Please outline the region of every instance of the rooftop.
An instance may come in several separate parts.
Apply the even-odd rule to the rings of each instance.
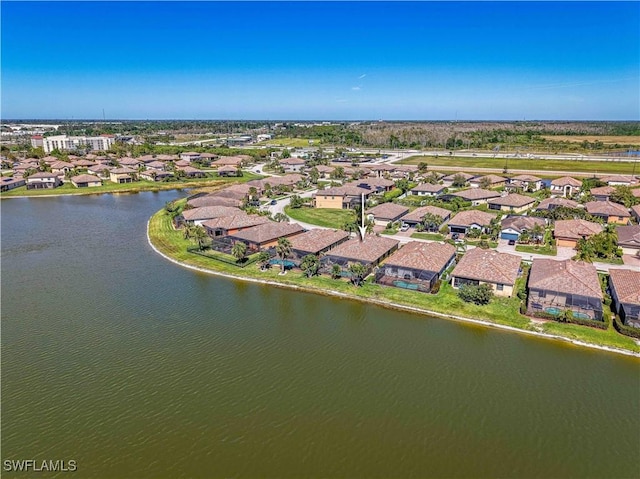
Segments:
[[[473,225],[484,226],[489,226],[491,221],[497,216],[486,212],[475,210],[468,210],[466,211],[462,211],[456,214],[449,222],[450,225],[459,226],[469,226]]]
[[[233,216],[239,214],[240,209],[226,206],[205,206],[203,207],[184,210],[182,214],[186,221],[206,220],[224,216]]]
[[[386,265],[390,265],[434,272],[440,272],[456,254],[456,249],[452,244],[434,242],[428,243],[413,241],[406,244],[384,261]]]
[[[527,216],[515,216],[509,216],[503,219],[501,223],[502,229],[512,229],[519,232],[525,231],[531,231],[535,225],[540,225],[543,229],[546,224],[545,220],[542,218]]]
[[[454,276],[492,283],[506,284],[511,285],[515,284],[520,269],[521,257],[507,253],[502,253],[489,249],[474,248],[466,253],[459,262],[451,274]]]
[[[532,204],[536,201],[535,198],[514,193],[497,198],[488,200],[488,203],[502,206],[521,207]]]
[[[481,188],[470,188],[472,189],[462,190],[451,194],[458,197],[462,198],[468,201],[472,201],[500,197],[501,195],[499,192],[486,190]]]
[[[598,298],[602,300],[603,296],[597,271],[594,265],[589,263],[574,261],[569,259],[560,261],[552,259],[545,259],[535,258],[532,263],[528,284],[529,288],[533,288],[538,289],[566,294],[570,294]]]
[[[230,236],[253,243],[261,244],[270,242],[279,238],[304,232],[304,230],[299,224],[292,223],[267,221],[269,222],[242,230]]]
[[[607,201],[592,201],[585,204],[587,212],[593,215],[616,216],[624,217],[630,215],[628,209],[624,206],[620,204]]]
[[[580,239],[584,237],[588,237],[602,232],[603,228],[600,224],[591,222],[581,219],[575,219],[571,220],[556,220],[554,227],[554,236],[556,237],[574,239]]]
[[[580,204],[572,200],[564,198],[559,197],[557,198],[549,198],[542,200],[536,208],[536,210],[542,210],[551,209],[555,207],[564,207],[574,209],[580,208]]]
[[[352,238],[334,248],[330,253],[331,256],[340,257],[350,260],[371,263],[377,261],[386,254],[398,245],[399,241],[387,237],[371,235],[366,235],[363,242],[358,238]]]
[[[432,214],[440,217],[444,219],[451,215],[451,211],[446,209],[434,206],[428,205],[429,206],[419,207],[414,210],[406,215],[401,219],[405,220],[414,221],[420,222],[426,214]]]
[[[551,185],[560,187],[567,186],[578,187],[582,186],[582,182],[571,177],[567,176],[563,177],[552,180]]]
[[[630,225],[628,226],[617,226],[616,230],[618,238],[618,245],[623,246],[633,246],[640,247],[640,225]],[[640,282],[639,287],[640,289]]]
[[[404,215],[410,211],[408,207],[393,203],[387,202],[389,203],[383,203],[371,208],[366,211],[367,214],[373,214],[375,218],[388,219],[394,219]]]
[[[345,231],[339,230],[311,229],[291,239],[292,249],[312,254],[316,254],[348,238],[349,234]]]
[[[247,214],[239,209],[237,214],[230,216],[223,216],[208,220],[202,223],[203,226],[213,229],[222,229],[227,230],[252,227],[269,222],[271,221],[265,216]]]
[[[611,268],[609,272],[611,283],[615,291],[619,301],[623,303],[640,305],[640,271],[636,271],[624,269],[615,269]]]

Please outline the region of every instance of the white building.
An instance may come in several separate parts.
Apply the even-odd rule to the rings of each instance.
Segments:
[[[57,136],[42,137],[36,136],[32,138],[31,142],[33,147],[37,147],[42,146],[44,150],[47,154],[56,149],[61,151],[83,149],[88,146],[93,150],[106,151],[115,143],[115,135],[102,135],[95,137],[56,135]]]

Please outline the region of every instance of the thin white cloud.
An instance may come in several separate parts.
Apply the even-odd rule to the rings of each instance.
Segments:
[[[351,88],[351,90],[356,91],[362,90],[361,89],[361,87],[359,86],[355,86]]]
[[[345,99],[336,99],[335,101],[338,103],[345,103],[349,100]]]
[[[366,73],[361,75],[357,78],[359,79],[362,79],[366,77],[367,75]]]

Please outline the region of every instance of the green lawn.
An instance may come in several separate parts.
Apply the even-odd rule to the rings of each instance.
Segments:
[[[631,174],[633,170],[633,163],[628,162],[569,160],[548,159],[508,158],[508,169],[551,171],[571,171],[592,173],[608,173]],[[400,161],[396,164],[411,164],[416,165],[425,161],[431,169],[437,170],[437,166],[458,167],[462,168],[467,167],[503,169],[505,165],[505,158],[477,158],[441,156],[437,157],[427,156],[413,156]],[[640,166],[636,164],[636,171]]]
[[[173,229],[169,215],[162,209],[149,220],[149,234],[152,242],[161,252],[183,263],[215,271],[242,277],[274,281],[281,284],[305,288],[319,294],[325,294],[329,291],[338,292],[362,300],[388,306],[392,303],[422,309],[426,315],[430,311],[476,319],[480,319],[528,330],[534,329],[529,319],[519,313],[519,298],[495,298],[488,306],[479,306],[461,301],[450,284],[443,284],[438,294],[434,295],[383,286],[368,281],[361,287],[355,287],[344,279],[334,280],[327,276],[307,278],[299,270],[293,270],[282,276],[278,274],[280,268],[272,268],[263,272],[256,263],[243,269],[233,265],[188,252],[186,247],[195,246],[193,242],[183,239],[182,233]],[[541,327],[547,332],[577,339],[591,343],[627,349],[640,353],[640,346],[630,338],[620,335],[614,330],[602,331],[583,326],[557,323],[546,323]],[[518,278],[518,287],[523,282],[524,278]]]
[[[264,141],[256,144],[257,145],[272,145],[286,147],[300,147],[319,146],[322,144],[320,139],[313,139],[311,144],[309,143],[310,139],[296,138],[275,138],[273,139]]]
[[[530,245],[515,245],[515,251],[530,253],[546,255],[555,256],[557,253],[557,248],[554,246],[544,245],[540,246]]]
[[[285,209],[285,213],[292,218],[296,220],[315,225],[337,229],[340,229],[347,222],[355,221],[355,213],[353,210],[337,209],[315,208],[304,207],[300,208],[292,208],[288,206]]]
[[[441,234],[437,233],[432,233],[416,232],[411,235],[412,238],[437,241],[443,241],[445,237]]]
[[[152,182],[143,180],[130,183],[115,184],[109,181],[104,181],[102,186],[87,188],[77,188],[70,182],[65,183],[61,186],[54,189],[49,189],[27,190],[25,186],[1,193],[0,197],[27,196],[60,195],[84,195],[108,193],[132,193],[144,191],[153,191],[168,190],[190,188],[199,188],[210,187],[219,188],[228,184],[241,183],[263,177],[250,172],[244,172],[243,177],[218,178],[188,179],[180,181],[168,182]]]

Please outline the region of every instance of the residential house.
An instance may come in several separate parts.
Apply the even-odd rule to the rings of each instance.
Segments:
[[[147,163],[145,165],[147,171],[151,170],[158,171],[166,171],[167,169],[167,164],[164,162],[155,160]]]
[[[26,186],[28,190],[35,189],[48,189],[55,188],[61,185],[62,183],[61,177],[58,174],[50,172],[38,172],[29,176],[26,180]]]
[[[85,174],[81,174],[71,178],[71,181],[74,186],[78,188],[91,187],[97,187],[102,185],[102,180],[98,177],[93,175]]]
[[[632,214],[636,221],[640,223],[640,204],[636,205],[631,207]]]
[[[513,294],[514,286],[520,272],[521,257],[489,249],[475,248],[465,253],[451,273],[453,288],[458,289],[464,285],[472,285],[489,284],[492,288],[495,295],[509,297]]]
[[[513,213],[521,213],[531,208],[536,200],[534,198],[516,193],[512,193],[493,199],[487,201],[490,210],[505,211]]]
[[[200,160],[200,156],[201,154],[197,152],[182,152],[184,153],[180,153],[180,159],[186,161],[191,162]]]
[[[217,170],[217,172],[218,176],[223,177],[236,177],[241,175],[241,171],[238,167],[232,166],[220,166]]]
[[[490,174],[484,176],[476,177],[470,180],[469,181],[469,185],[473,188],[480,188],[483,183],[487,183],[488,185],[487,187],[492,189],[495,188],[504,187],[507,182],[507,178],[502,177],[497,175]]]
[[[74,169],[74,165],[71,163],[63,161],[57,161],[52,163],[51,162],[50,168],[51,166],[51,172],[54,173],[58,173],[64,175],[70,172]]]
[[[389,191],[393,189],[395,185],[394,181],[382,178],[363,178],[352,182],[355,186],[369,190],[373,193],[383,193]]]
[[[134,181],[134,177],[137,173],[137,171],[130,168],[123,167],[125,168],[115,168],[110,170],[109,173],[110,177],[110,181],[116,183],[130,183]]]
[[[640,328],[640,271],[624,269],[617,269],[611,268],[609,271],[609,285],[611,293],[612,303],[613,310],[618,314],[624,324],[631,327]]]
[[[140,161],[139,159],[127,157],[124,157],[117,160],[121,167],[125,168],[129,168],[135,170],[139,170],[137,169],[144,165],[144,162]]]
[[[424,183],[418,185],[410,190],[409,191],[411,195],[421,196],[425,196],[434,197],[442,194],[445,189],[444,185],[436,184]]]
[[[372,216],[376,224],[385,225],[398,220],[409,212],[409,208],[405,206],[389,202],[380,204],[366,211],[366,214]]]
[[[400,241],[387,237],[372,235],[365,235],[364,241],[359,238],[352,238],[342,243],[326,253],[321,259],[322,271],[329,273],[335,264],[340,266],[345,276],[349,276],[349,265],[356,262],[364,265],[368,272],[397,249]]]
[[[225,206],[206,206],[192,209],[185,209],[182,214],[184,222],[200,225],[205,221],[221,217],[238,215],[241,210],[237,208]]]
[[[515,176],[509,179],[509,182],[507,186],[511,189],[519,189],[522,191],[536,191],[540,190],[544,188],[544,183],[542,179],[536,176],[525,174]]]
[[[588,213],[594,216],[602,218],[608,223],[612,223],[626,225],[629,221],[631,216],[628,209],[623,205],[607,201],[592,201],[586,203],[585,207]]]
[[[26,180],[21,176],[14,176],[12,177],[0,177],[0,191],[4,192],[26,185]]]
[[[542,234],[536,238],[531,238],[533,239],[542,240],[544,235],[544,230],[546,226],[546,221],[542,218],[526,216],[509,215],[501,221],[501,229],[500,238],[506,240],[512,240],[517,241],[522,233],[526,232],[530,234],[533,229],[538,225],[542,230]]]
[[[75,168],[82,169],[86,169],[95,165],[95,162],[83,159],[79,159],[71,162]]]
[[[490,199],[500,197],[501,195],[500,193],[495,191],[491,191],[479,188],[470,188],[472,189],[463,190],[445,195],[443,195],[442,199],[449,199],[449,197],[458,197],[471,202],[472,206],[477,206],[481,204],[485,204]]]
[[[305,231],[300,225],[294,223],[278,222],[269,221],[269,222],[248,228],[227,236],[227,239],[231,240],[232,244],[236,242],[242,242],[246,244],[250,253],[266,250],[273,248],[277,245],[280,238],[287,238],[291,240],[294,236],[301,234]]]
[[[451,234],[455,233],[464,235],[468,233],[470,229],[478,229],[482,232],[485,232],[490,225],[492,220],[496,218],[496,216],[489,213],[476,210],[468,210],[466,211],[462,211],[456,214],[449,222],[449,230]]]
[[[315,229],[311,229],[299,235],[297,235],[291,239],[292,251],[292,259],[297,265],[307,255],[311,254],[319,256],[334,248],[349,239],[349,233],[341,230]]]
[[[583,206],[575,201],[566,198],[560,197],[553,197],[542,200],[535,209],[535,211],[552,210],[556,208],[561,207],[573,209],[581,208]]]
[[[243,159],[239,157],[233,156],[223,156],[218,158],[218,159],[211,163],[211,166],[217,168],[223,166],[233,166],[237,168],[241,168],[243,164]]]
[[[246,184],[241,184],[233,185],[226,187],[213,193],[217,196],[229,198],[242,201],[248,197],[250,186]]]
[[[454,263],[456,255],[456,249],[452,244],[434,242],[428,243],[413,241],[403,246],[385,260],[376,274],[376,282],[380,284],[424,292],[430,292],[435,284],[446,270]]]
[[[271,222],[267,217],[258,215],[250,215],[241,210],[237,210],[236,214],[226,216],[222,216],[204,221],[201,223],[211,238],[216,238],[235,234],[245,229]]]
[[[603,311],[602,307],[603,295],[598,275],[595,266],[589,263],[574,261],[569,259],[560,261],[553,259],[545,259],[535,258],[532,262],[528,283],[528,291],[527,310],[528,314],[545,313],[556,316],[561,314],[566,310],[570,310],[574,317],[585,319],[602,320],[603,316]]]
[[[637,183],[637,179],[631,175],[607,175],[609,176],[604,176],[599,179],[606,183],[610,186],[631,186]]]
[[[588,238],[603,231],[602,225],[581,219],[574,219],[572,220],[557,220],[554,225],[554,231],[553,233],[558,247],[570,247],[575,248],[579,240]]]
[[[213,193],[200,196],[194,197],[188,200],[187,205],[193,208],[208,206],[220,206],[235,207],[239,208],[243,204],[242,200],[224,197],[219,196]]]
[[[618,247],[622,248],[624,254],[640,257],[640,225],[630,225],[628,226],[617,226],[616,229],[618,240]]]
[[[331,174],[334,170],[336,168],[323,165],[316,165],[315,167],[317,170],[319,174],[319,178],[322,179],[329,179]]]
[[[563,177],[552,180],[550,187],[551,194],[557,196],[570,197],[579,192],[582,186],[582,182],[571,177]]]
[[[152,170],[145,170],[138,173],[139,178],[144,180],[151,181],[162,181],[175,175],[172,172],[155,170],[151,169]]]
[[[443,224],[450,219],[451,215],[451,211],[446,209],[434,206],[428,205],[429,206],[419,207],[402,217],[401,221],[411,226],[415,226],[421,222],[426,214],[431,214],[440,217],[442,220],[438,228]]]
[[[206,173],[203,171],[199,169],[195,168],[191,166],[185,166],[177,169],[179,170],[177,171],[183,171],[186,177],[189,178],[202,178],[206,177]]]
[[[615,192],[615,188],[611,186],[605,186],[601,187],[597,187],[590,189],[590,193],[596,201],[609,201],[610,195]]]
[[[362,200],[362,194],[366,200],[372,194],[371,190],[366,189],[349,184],[338,187],[334,187],[320,190],[313,196],[315,208],[346,209],[354,208],[356,204],[360,204]]]
[[[103,163],[99,163],[87,169],[87,173],[92,175],[97,176],[102,179],[109,179],[111,170],[116,169],[113,167]]]
[[[279,160],[280,166],[284,168],[285,172],[300,172],[304,168],[306,164],[305,160],[299,158],[295,158],[287,158]]]
[[[448,188],[453,187],[453,183],[458,176],[462,178],[468,183],[471,179],[476,178],[474,177],[476,176],[461,172],[460,172],[446,176],[442,177],[442,182],[443,186],[448,187]]]

